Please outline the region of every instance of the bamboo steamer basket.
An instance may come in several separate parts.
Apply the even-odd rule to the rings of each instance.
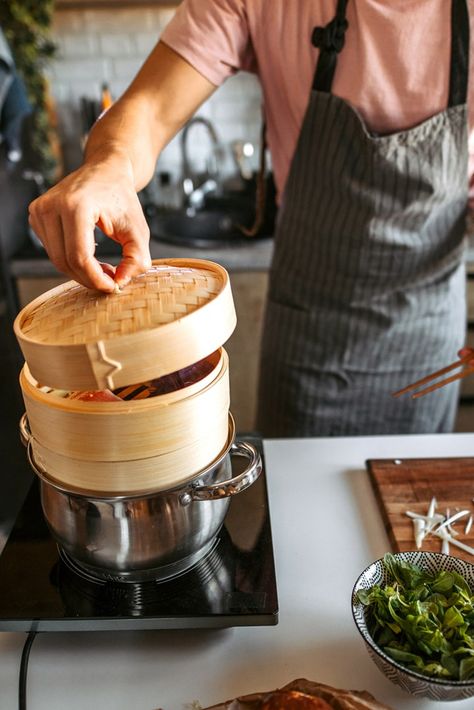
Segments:
[[[141,458],[150,458],[179,448],[184,443],[197,442],[208,435],[209,429],[217,426],[218,421],[222,420],[224,435],[219,441],[219,449],[210,456],[217,454],[225,443],[227,436],[227,413],[229,409],[229,381],[228,356],[222,348],[217,354],[219,359],[212,372],[206,377],[192,385],[176,391],[142,400],[103,402],[72,400],[41,391],[25,365],[19,377],[31,432],[36,442],[61,455],[88,461],[131,461]]]
[[[209,429],[208,434],[197,441],[188,443],[175,450],[169,451],[157,456],[135,460],[117,461],[94,461],[67,457],[45,447],[31,437],[31,452],[36,465],[45,472],[51,480],[64,486],[70,490],[81,490],[98,495],[128,495],[147,492],[157,492],[173,488],[193,478],[213,462],[218,459],[229,443],[230,414],[227,410],[220,415]],[[218,442],[223,440],[224,444],[220,447]]]
[[[227,272],[217,264],[201,260],[156,260],[149,271],[137,278],[121,293],[105,295],[90,291],[72,281],[44,294],[22,310],[15,321],[15,332],[26,360],[20,379],[31,435],[31,448],[36,461],[55,480],[71,487],[118,494],[154,489],[159,490],[186,480],[217,458],[227,444],[229,429],[229,371],[227,354],[221,346],[234,330],[236,318]],[[69,399],[41,391],[41,386],[74,391],[111,389],[159,378],[210,357],[214,358],[212,371],[201,379],[179,390],[141,400],[98,402]]]

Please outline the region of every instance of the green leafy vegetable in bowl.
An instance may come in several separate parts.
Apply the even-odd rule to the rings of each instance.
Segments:
[[[376,644],[389,656],[399,663],[421,674],[447,680],[474,680],[474,595],[465,579],[458,572],[444,570],[431,574],[412,563],[397,559],[388,552],[382,560],[392,581],[383,587],[377,584],[368,589],[358,589],[357,598],[367,609],[367,627]]]

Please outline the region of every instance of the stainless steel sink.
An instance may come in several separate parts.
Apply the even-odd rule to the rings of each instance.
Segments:
[[[190,211],[157,212],[153,215],[148,215],[148,221],[152,237],[161,241],[190,246],[207,247],[218,245],[240,245],[254,238],[248,237],[240,230],[238,225],[251,226],[253,218],[253,212],[250,208],[246,210],[207,208],[196,212]]]

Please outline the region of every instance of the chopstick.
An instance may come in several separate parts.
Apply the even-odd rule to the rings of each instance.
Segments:
[[[472,352],[458,360],[445,367],[430,374],[392,394],[393,397],[397,397],[417,389],[428,383],[457,368],[462,367],[468,363],[474,361],[474,355]],[[423,396],[457,380],[462,379],[474,372],[474,366],[469,367],[465,367],[459,372],[412,394],[411,397],[415,399]]]

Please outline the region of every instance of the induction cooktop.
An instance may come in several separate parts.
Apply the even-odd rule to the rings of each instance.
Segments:
[[[41,510],[38,481],[34,481],[0,557],[0,631],[70,631],[203,628],[277,624],[278,618],[278,605],[274,559],[262,442],[258,437],[245,436],[245,440],[254,444],[262,454],[263,471],[258,480],[246,490],[233,497],[223,526],[206,556],[186,572],[164,581],[149,580],[140,582],[103,579],[93,576],[57,546],[44,520]]]

